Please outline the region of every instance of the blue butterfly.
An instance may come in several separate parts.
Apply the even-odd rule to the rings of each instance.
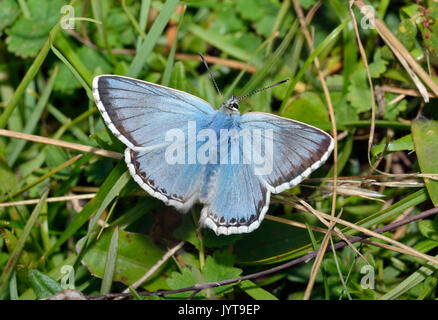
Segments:
[[[185,213],[196,203],[202,203],[200,224],[210,228],[217,234],[248,233],[258,228],[268,209],[271,193],[279,193],[296,185],[324,163],[332,152],[334,144],[332,137],[323,131],[310,125],[266,113],[251,112],[241,115],[238,109],[241,99],[233,95],[218,110],[202,99],[185,92],[155,84],[126,77],[113,75],[103,75],[93,78],[93,92],[95,101],[107,126],[120,141],[126,145],[125,160],[133,179],[151,195]]]

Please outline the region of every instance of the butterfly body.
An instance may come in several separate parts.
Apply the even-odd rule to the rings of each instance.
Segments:
[[[200,223],[212,229],[218,234],[228,234],[250,232],[258,227],[268,209],[271,193],[278,193],[296,185],[328,159],[333,147],[333,140],[328,134],[314,127],[270,114],[254,112],[239,114],[239,98],[232,96],[217,110],[201,99],[181,91],[142,81],[114,75],[102,75],[93,80],[93,92],[96,103],[109,129],[126,145],[125,160],[131,174],[136,182],[151,195],[183,212],[187,211],[196,203],[202,203]]]

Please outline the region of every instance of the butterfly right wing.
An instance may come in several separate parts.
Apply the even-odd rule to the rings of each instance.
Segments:
[[[193,124],[198,131],[207,126],[211,116],[216,111],[206,102],[201,99],[187,93],[139,80],[113,75],[103,75],[95,78],[93,82],[93,93],[98,107],[109,129],[128,147],[125,151],[125,160],[131,174],[136,182],[151,195],[176,208],[181,211],[187,211],[198,198],[203,180],[204,167],[197,163],[189,164],[186,151],[188,132],[190,127],[189,122]],[[177,149],[184,150],[184,163],[170,163],[166,157],[166,150],[172,145]],[[166,138],[166,134],[174,130],[180,130],[184,135],[184,139],[171,141]]]
[[[272,156],[265,157],[265,166],[267,169],[264,174],[261,169],[258,176],[266,183],[269,190],[273,193],[279,193],[298,184],[324,163],[328,158],[333,150],[334,146],[334,140],[329,134],[317,128],[301,122],[266,113],[258,112],[250,112],[245,114],[241,118],[241,127],[248,130],[253,133],[257,131],[261,132],[262,140],[272,141],[272,149],[267,154]],[[272,137],[266,135],[270,130]]]

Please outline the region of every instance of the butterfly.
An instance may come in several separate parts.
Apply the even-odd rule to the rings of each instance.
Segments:
[[[252,112],[240,114],[239,103],[242,99],[233,95],[217,110],[207,102],[189,93],[148,82],[115,75],[100,75],[93,79],[93,93],[96,104],[108,128],[126,147],[124,155],[127,166],[132,177],[147,193],[182,212],[186,212],[196,203],[203,205],[199,223],[213,230],[217,235],[224,234],[248,233],[258,228],[269,207],[271,193],[279,193],[298,184],[326,161],[333,150],[334,144],[332,137],[324,131],[309,125],[268,113]]]

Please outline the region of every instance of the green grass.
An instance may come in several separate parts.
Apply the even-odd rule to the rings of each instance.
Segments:
[[[270,112],[311,124],[328,132],[332,129],[327,102],[313,61],[318,58],[330,92],[338,134],[338,180],[350,193],[338,190],[336,200],[336,215],[361,227],[375,229],[438,205],[438,183],[435,179],[401,175],[407,173],[438,174],[438,158],[432,155],[437,150],[438,112],[436,97],[425,104],[419,95],[410,93],[417,86],[375,29],[361,29],[362,14],[354,8],[376,95],[376,119],[371,119],[372,96],[346,1],[326,0],[307,27],[314,39],[314,51],[310,52],[295,11],[293,0],[179,1],[134,0],[116,1],[54,0],[28,1],[2,0],[0,6],[0,128],[122,153],[125,146],[106,128],[94,102],[91,89],[93,77],[100,74],[115,74],[138,78],[189,92],[219,106],[221,102],[205,69],[198,59],[181,59],[181,54],[221,58],[220,62],[208,64],[224,96],[241,95],[285,79],[288,83],[249,97],[242,104],[242,110]],[[36,204],[0,206],[0,299],[33,299],[49,297],[65,287],[66,280],[86,297],[128,291],[138,300],[142,292],[187,288],[199,283],[217,282],[252,274],[303,256],[321,245],[322,234],[312,227],[324,227],[315,216],[295,207],[287,195],[274,196],[268,214],[301,223],[304,229],[265,219],[259,229],[249,234],[218,237],[208,229],[196,232],[200,208],[196,206],[184,216],[144,193],[131,177],[123,160],[75,151],[70,149],[3,136],[0,131],[0,204],[37,198]],[[371,266],[375,277],[374,289],[362,287],[364,261],[349,247],[325,253],[310,299],[380,299],[437,300],[438,266],[408,254],[370,244],[355,244]],[[438,42],[438,4],[423,0],[429,18],[437,22],[428,26],[420,19],[424,14],[414,2],[405,0],[370,1],[384,23],[436,83]],[[258,278],[195,292],[194,299],[302,299],[310,278],[312,262],[304,263]],[[436,257],[438,248],[438,217],[432,216],[384,234],[420,252]],[[335,165],[332,158],[308,180],[289,191],[321,212],[330,213],[332,179]],[[185,248],[161,265],[138,289],[131,286],[183,239]],[[67,4],[74,6],[74,30],[62,30],[60,8]],[[93,200],[46,202],[49,198],[95,192]],[[367,158],[368,138],[372,122],[376,126],[371,154],[372,163],[384,157],[373,173]],[[192,292],[164,295],[158,299],[189,298]],[[306,15],[317,1],[300,1]],[[358,231],[337,225],[346,236],[358,235]],[[383,198],[368,198],[367,191],[379,192]],[[247,72],[250,65],[256,72]]]

